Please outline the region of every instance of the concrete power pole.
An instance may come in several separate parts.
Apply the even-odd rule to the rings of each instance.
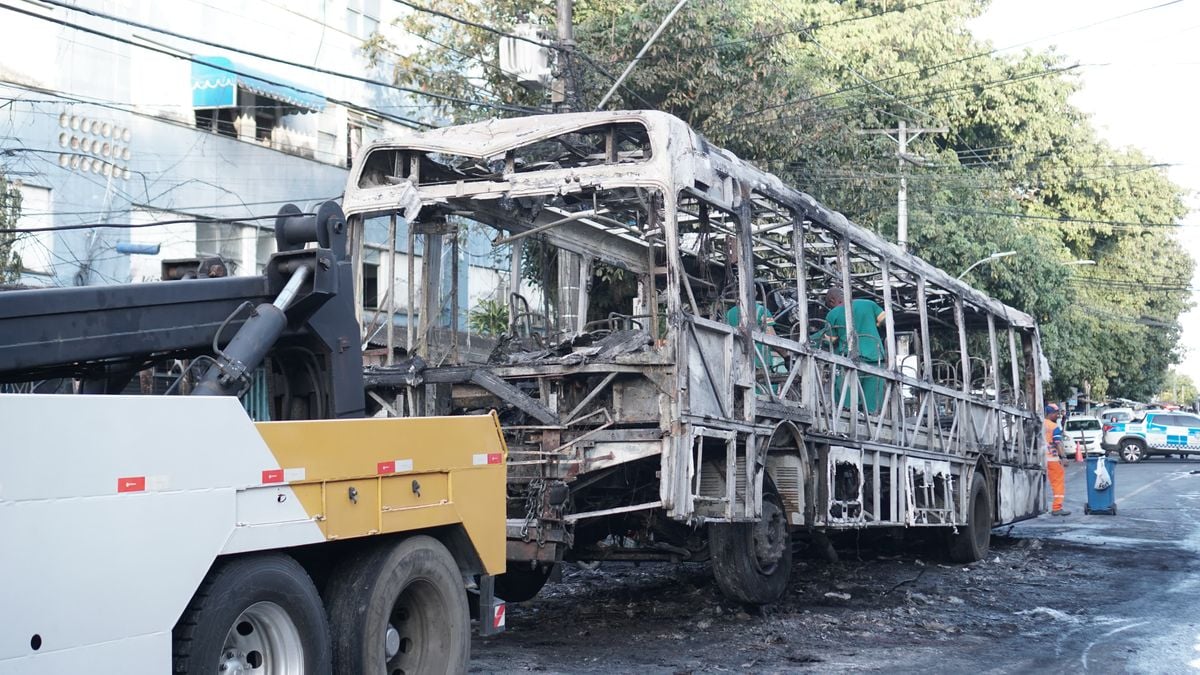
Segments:
[[[896,129],[870,129],[857,131],[861,135],[880,134],[887,135],[899,144],[897,153],[900,178],[898,192],[897,243],[902,250],[907,250],[908,240],[908,215],[907,192],[907,179],[905,174],[906,162],[920,165],[924,163],[924,158],[911,155],[906,151],[908,143],[924,133],[946,133],[950,130],[946,127],[932,128],[908,128],[906,121],[900,120]]]
[[[576,84],[573,78],[573,62],[575,45],[573,25],[573,0],[557,0],[557,40],[559,64],[551,92],[551,101],[554,112],[569,112],[576,93]]]

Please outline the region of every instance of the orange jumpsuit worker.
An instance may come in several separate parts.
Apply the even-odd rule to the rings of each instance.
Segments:
[[[1052,403],[1045,406],[1044,433],[1046,444],[1046,451],[1047,473],[1053,494],[1053,504],[1051,514],[1057,516],[1067,516],[1071,513],[1063,509],[1063,505],[1065,493],[1065,472],[1064,468],[1065,456],[1063,448],[1064,437],[1062,429],[1057,423],[1060,411],[1057,405]]]

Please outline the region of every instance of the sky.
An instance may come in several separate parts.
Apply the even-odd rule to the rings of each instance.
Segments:
[[[976,37],[989,40],[998,48],[1013,46],[1012,54],[1022,49],[1043,50],[1050,47],[1067,57],[1069,63],[1081,63],[1083,89],[1071,100],[1091,116],[1096,127],[1113,145],[1139,147],[1156,162],[1170,163],[1169,177],[1191,192],[1187,200],[1192,210],[1182,221],[1179,239],[1196,260],[1200,260],[1200,134],[1196,130],[1200,74],[1200,0],[994,0],[987,12],[970,25]],[[1200,308],[1194,308],[1181,318],[1186,359],[1177,369],[1200,384]],[[1200,272],[1190,285],[1200,289]]]

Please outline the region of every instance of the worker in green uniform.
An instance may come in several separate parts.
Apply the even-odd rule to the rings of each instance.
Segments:
[[[851,358],[878,366],[884,361],[885,352],[879,330],[885,319],[885,312],[876,302],[864,298],[853,299],[851,306],[853,324],[857,339],[857,353]],[[840,288],[831,288],[826,295],[826,306],[830,308],[826,318],[827,326],[825,339],[833,344],[836,354],[849,357],[846,329],[846,311],[844,294]],[[863,390],[864,406],[868,412],[877,413],[883,404],[884,380],[880,377],[863,373],[859,378]]]
[[[771,373],[787,373],[783,358],[777,354],[766,345],[756,341],[756,349],[761,362],[756,364],[754,368],[765,368]],[[774,327],[775,320],[771,312],[760,302],[755,302],[755,321],[754,326],[772,336],[776,335]],[[736,304],[726,312],[726,321],[731,326],[736,327],[740,326],[740,308]]]

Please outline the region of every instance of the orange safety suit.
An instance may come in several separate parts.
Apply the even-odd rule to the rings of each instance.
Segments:
[[[1059,453],[1059,448],[1063,440],[1063,432],[1057,423],[1048,419],[1043,420],[1046,448],[1047,473],[1053,495],[1052,511],[1062,511],[1065,495],[1065,471]]]

